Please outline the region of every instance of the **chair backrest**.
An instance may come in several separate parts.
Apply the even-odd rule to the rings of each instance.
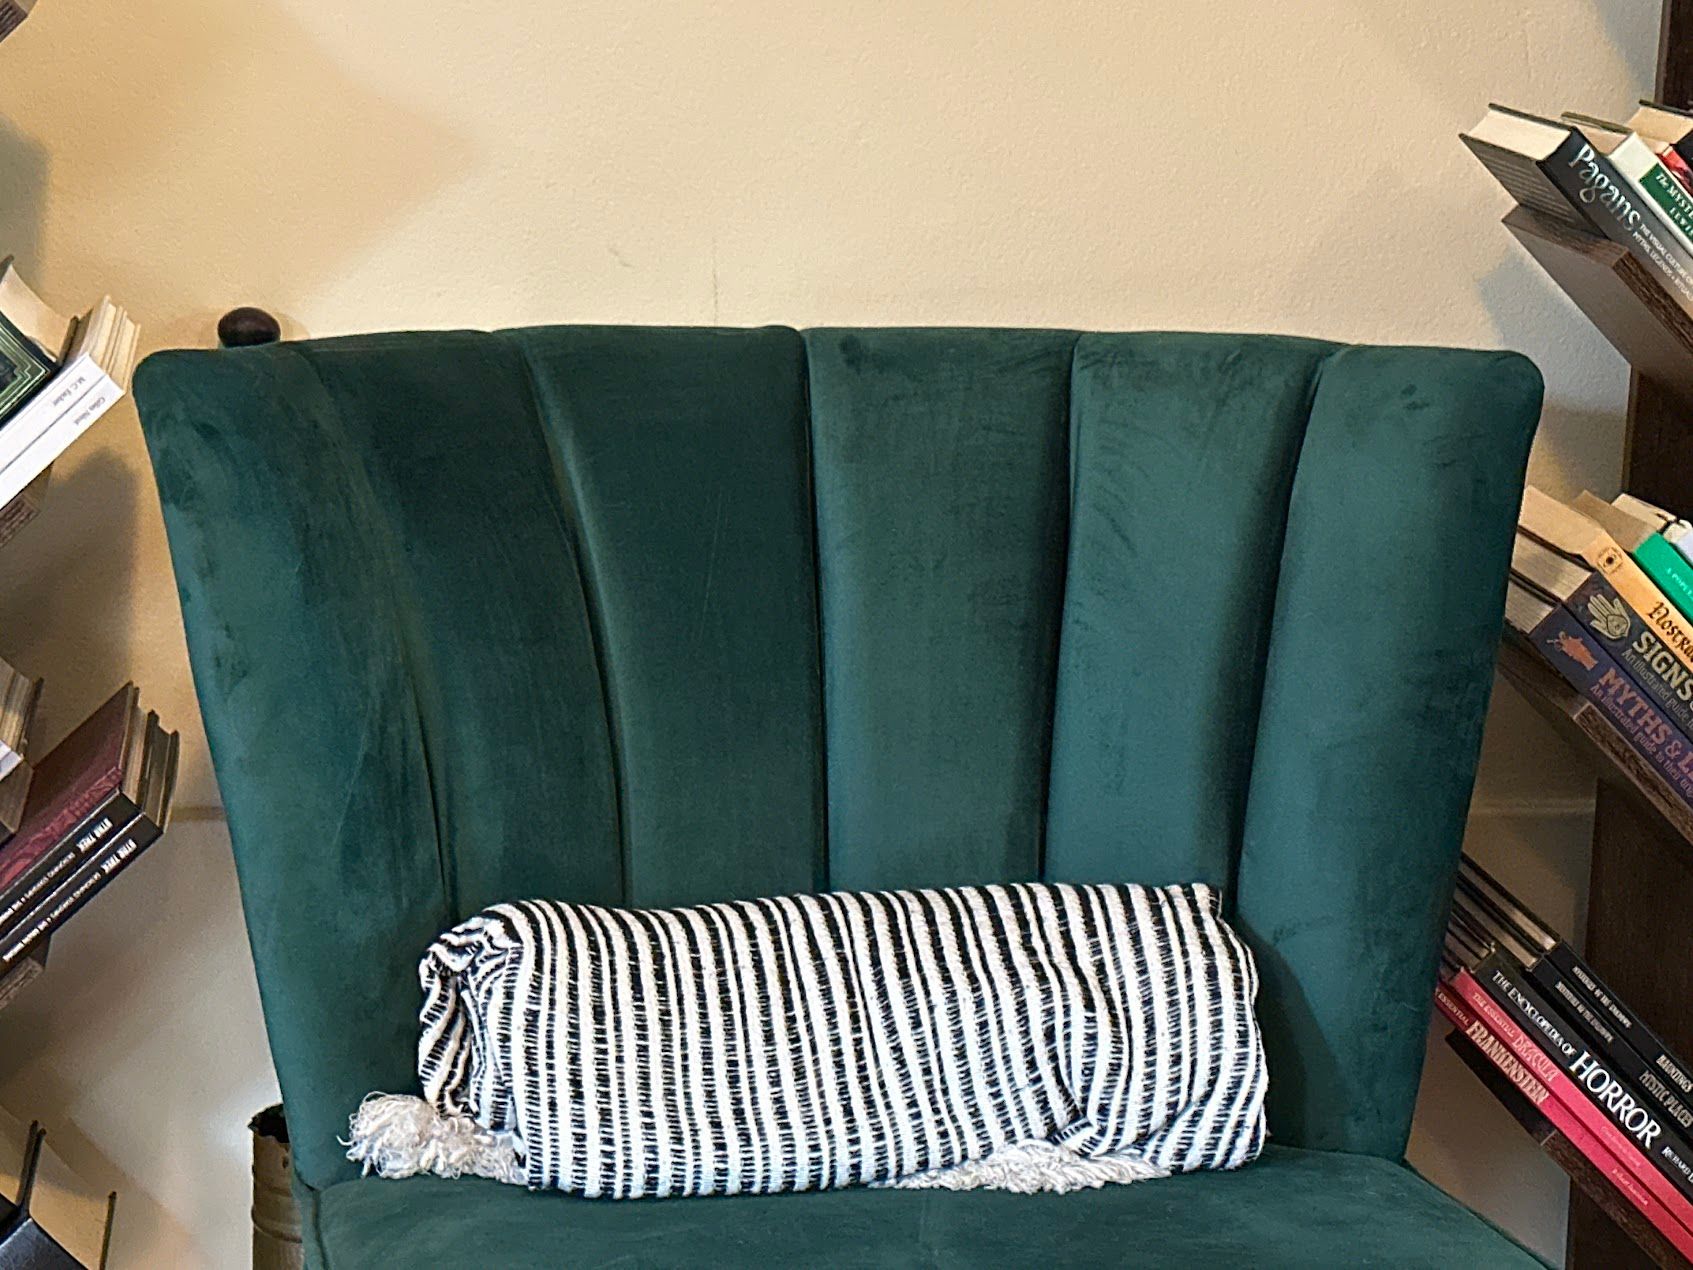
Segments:
[[[353,1174],[335,1141],[362,1095],[414,1087],[418,955],[436,932],[489,902],[534,895],[649,907],[768,893],[1027,879],[1217,882],[1261,961],[1274,1135],[1285,1143],[1396,1156],[1403,1150],[1420,1067],[1430,988],[1490,686],[1514,516],[1542,389],[1534,367],[1516,354],[1353,346],[1271,337],[1004,330],[726,330],[564,327],[365,337],[150,357],[135,386],[166,515],[195,675],[235,849],[255,962],[302,1180],[318,1187]]]

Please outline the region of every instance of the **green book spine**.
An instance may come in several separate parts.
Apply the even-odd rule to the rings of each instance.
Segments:
[[[1657,161],[1644,175],[1642,183],[1648,195],[1670,222],[1685,237],[1693,241],[1693,200],[1661,163]]]
[[[1693,565],[1658,533],[1653,533],[1635,549],[1632,555],[1641,568],[1663,592],[1665,596],[1684,615],[1693,616]]]

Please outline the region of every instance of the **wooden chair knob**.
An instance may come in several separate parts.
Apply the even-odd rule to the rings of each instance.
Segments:
[[[280,324],[270,313],[255,307],[243,306],[230,310],[218,321],[217,332],[221,347],[230,348],[265,344],[278,341],[281,336]]]

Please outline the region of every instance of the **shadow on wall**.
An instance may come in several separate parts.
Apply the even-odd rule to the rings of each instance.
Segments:
[[[138,316],[149,346],[208,344],[217,316],[240,301],[287,311],[318,289],[393,223],[469,166],[475,157],[466,138],[375,91],[331,60],[299,20],[273,4],[196,0],[165,0],[149,5],[143,22],[125,0],[95,0],[58,10],[46,6],[8,43],[5,73],[9,99],[30,104],[17,113],[55,156],[51,272],[56,294],[75,296],[111,291]],[[81,99],[78,110],[64,110],[61,90],[73,20]]]
[[[1502,346],[1525,350],[1544,367],[1558,359],[1560,350],[1546,346],[1546,332],[1565,330],[1573,304],[1503,228],[1495,228],[1508,251],[1476,284],[1481,300],[1499,331]],[[1613,412],[1586,410],[1577,405],[1549,397],[1544,407],[1537,446],[1539,453],[1558,457],[1559,463],[1555,473],[1534,473],[1535,482],[1553,485],[1553,493],[1575,494],[1585,484],[1608,496],[1618,477],[1625,420]],[[1622,361],[1603,344],[1619,384],[1625,382]]]
[[[136,517],[140,476],[114,454],[98,452],[79,463],[57,465],[41,517],[25,528],[0,556],[0,586],[7,600],[0,616],[0,656],[46,679],[35,743],[44,751],[133,676],[136,542],[128,528]],[[115,412],[102,426],[115,426],[122,413]],[[49,526],[51,532],[31,532]]]
[[[15,255],[26,272],[34,270],[38,262],[40,227],[47,180],[47,158],[43,147],[20,131],[9,120],[0,119],[0,227],[0,257]]]

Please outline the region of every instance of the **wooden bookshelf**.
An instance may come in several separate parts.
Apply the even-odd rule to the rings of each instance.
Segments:
[[[1502,676],[1592,762],[1598,774],[1585,955],[1613,987],[1680,1053],[1693,1053],[1693,816],[1661,777],[1629,751],[1614,730],[1548,670],[1508,641],[1500,652]],[[1693,320],[1622,247],[1519,207],[1504,218],[1506,228],[1630,363],[1632,369],[1621,483],[1623,490],[1683,514],[1693,512]],[[1635,1270],[1664,1264],[1661,1246],[1639,1238],[1637,1222],[1619,1224],[1576,1178],[1571,1194],[1566,1264],[1574,1270]],[[1693,109],[1693,0],[1663,0],[1655,97],[1669,106]]]

